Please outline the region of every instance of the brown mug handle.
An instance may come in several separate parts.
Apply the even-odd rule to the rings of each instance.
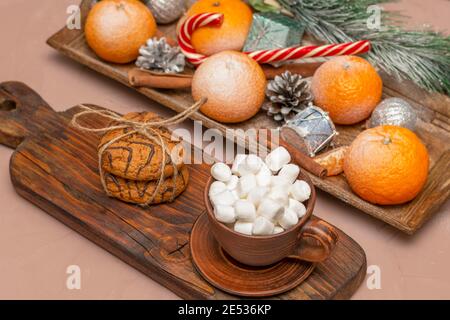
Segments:
[[[323,220],[312,218],[304,225],[300,232],[296,252],[288,257],[311,262],[321,262],[327,259],[331,254],[338,240],[338,235],[335,228]]]

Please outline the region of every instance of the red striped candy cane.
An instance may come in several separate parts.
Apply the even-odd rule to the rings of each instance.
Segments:
[[[302,46],[279,49],[262,50],[251,52],[244,52],[256,61],[261,64],[299,59],[304,58],[327,57],[345,55],[353,55],[365,53],[370,50],[370,42],[366,40],[338,44]],[[205,13],[198,14],[188,18],[182,25],[178,38],[179,45],[181,50],[189,62],[196,66],[201,64],[208,56],[197,53],[193,47],[191,41],[191,35],[198,28],[207,26],[212,27],[216,27],[221,25],[223,21],[223,14],[219,13]]]
[[[262,50],[251,52],[246,52],[249,56],[259,63],[262,64],[274,62],[278,62],[306,58],[325,57],[345,55],[354,55],[368,52],[370,49],[370,43],[366,40],[359,41],[340,44],[333,44],[317,46],[305,46],[268,50]]]
[[[201,27],[210,26],[210,27],[219,26],[223,23],[223,14],[219,13],[205,13],[201,14],[198,14],[188,18],[182,25],[179,33],[178,40],[179,45],[182,52],[190,63],[196,66],[201,64],[207,57],[207,56],[197,53],[193,47],[191,41],[191,36],[193,32],[197,29]]]

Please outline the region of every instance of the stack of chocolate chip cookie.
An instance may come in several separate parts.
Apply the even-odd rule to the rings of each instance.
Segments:
[[[101,167],[104,173],[104,181],[106,189],[110,195],[126,202],[143,205],[159,204],[172,201],[186,189],[189,178],[189,172],[187,167],[183,162],[184,150],[179,141],[174,141],[169,131],[164,128],[155,129],[164,139],[166,148],[172,156],[166,155],[163,179],[158,191],[154,194],[161,176],[163,155],[161,146],[141,133],[136,133],[117,139],[131,130],[131,128],[109,130],[102,138],[99,145],[99,150],[109,143],[103,153]],[[154,113],[131,113],[124,116],[124,119],[142,123],[160,120]],[[111,143],[114,139],[118,140]]]

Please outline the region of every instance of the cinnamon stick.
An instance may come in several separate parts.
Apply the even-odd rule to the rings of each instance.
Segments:
[[[325,177],[327,174],[327,170],[315,161],[310,157],[305,154],[305,148],[302,143],[301,139],[295,131],[292,128],[284,127],[280,129],[280,133],[279,146],[286,148],[291,155],[293,162],[312,174],[321,178]],[[270,137],[268,137],[268,141],[270,141]]]
[[[164,89],[182,89],[191,87],[192,79],[192,75],[172,74],[159,74],[136,68],[133,68],[128,74],[129,83],[134,87],[142,87]]]

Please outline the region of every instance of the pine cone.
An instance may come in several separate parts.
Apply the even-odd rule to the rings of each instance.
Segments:
[[[154,38],[148,40],[145,46],[142,46],[139,51],[140,55],[135,64],[140,68],[165,73],[179,73],[184,71],[185,63],[185,57],[180,51],[179,47],[172,47],[168,45],[165,38]]]
[[[268,115],[273,117],[277,121],[283,121],[285,122],[289,120],[299,112],[307,107],[312,101],[312,96],[310,92],[309,83],[298,74],[293,74],[286,70],[281,76],[277,76],[267,85],[266,95],[269,99],[271,101],[263,106]]]

